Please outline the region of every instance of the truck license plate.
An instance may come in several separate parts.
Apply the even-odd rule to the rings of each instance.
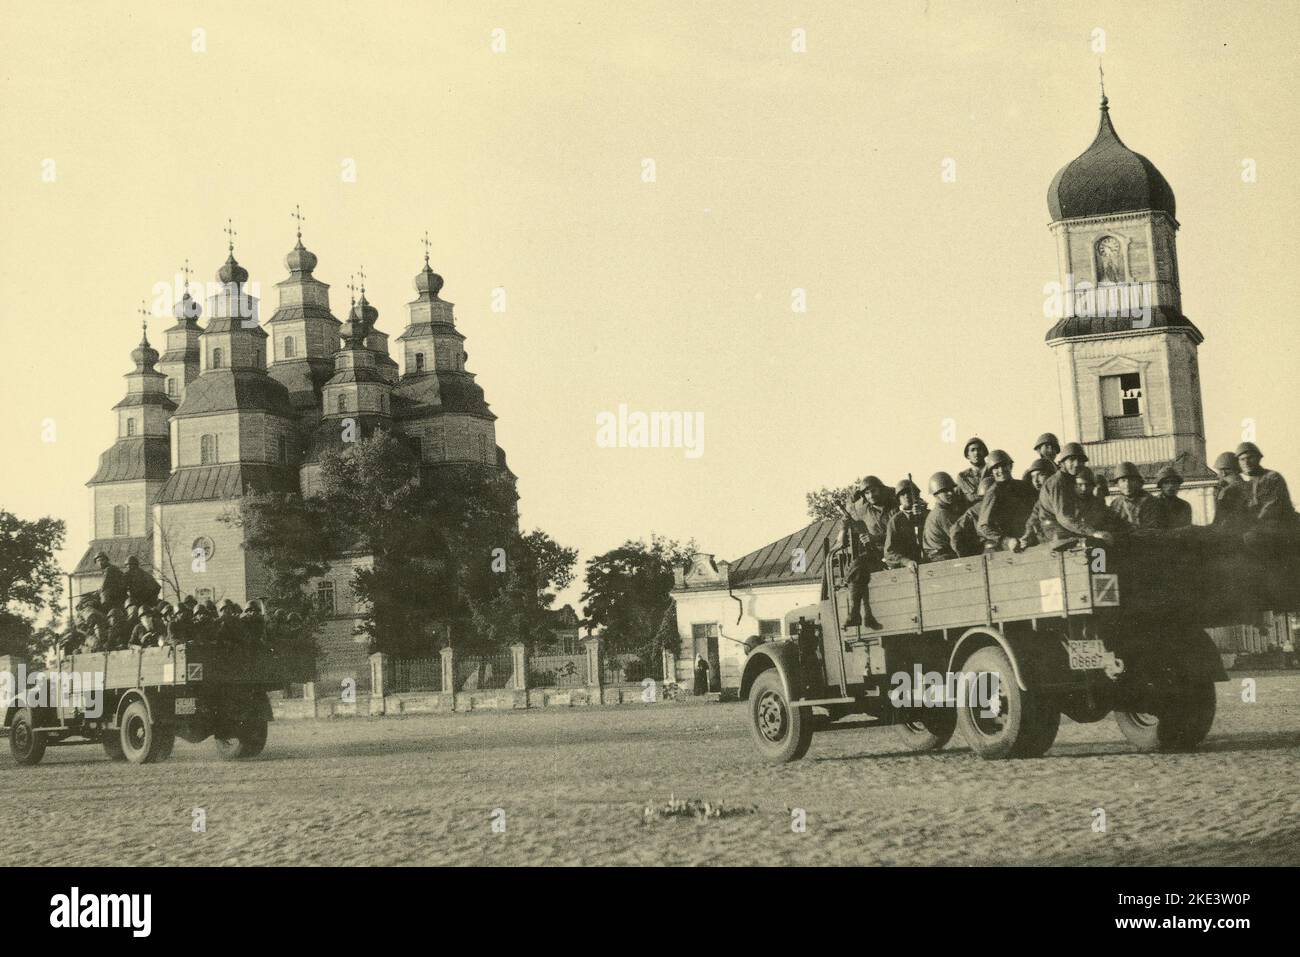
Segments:
[[[1067,640],[1067,647],[1069,662],[1069,669],[1074,670],[1090,670],[1103,669],[1105,662],[1105,654],[1104,643],[1100,640]]]
[[[196,712],[196,698],[175,698],[175,715],[194,715]]]

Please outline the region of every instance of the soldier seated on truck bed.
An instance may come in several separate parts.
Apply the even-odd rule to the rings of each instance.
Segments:
[[[1158,506],[1154,497],[1144,490],[1144,478],[1135,464],[1131,462],[1121,462],[1116,471],[1116,477],[1121,493],[1110,504],[1110,508],[1124,519],[1132,528],[1156,528],[1159,521]]]
[[[1013,472],[1014,463],[1010,455],[998,448],[988,456],[988,466],[995,483],[992,489],[984,496],[977,521],[977,529],[985,548],[989,550],[1018,549],[1019,540],[1037,498],[1037,492],[1033,485],[1015,478]]]
[[[894,508],[890,492],[876,476],[867,476],[857,485],[847,506],[842,507],[845,517],[841,533],[841,548],[847,548],[851,557],[845,576],[849,584],[849,614],[844,623],[845,627],[866,627],[876,629],[881,627],[870,609],[869,584],[870,573],[883,568],[883,556],[888,520]]]
[[[1242,534],[1248,529],[1247,498],[1249,487],[1242,479],[1241,468],[1234,453],[1228,450],[1220,454],[1214,462],[1214,470],[1220,479],[1214,491],[1215,513],[1211,525],[1217,532],[1236,535]]]
[[[1034,490],[1035,498],[1034,503],[1019,539],[1017,550],[1021,550],[1050,540],[1052,536],[1044,523],[1042,510],[1037,498],[1043,484],[1055,471],[1055,466],[1047,458],[1038,458],[1031,465],[1025,476]]]
[[[886,568],[902,568],[917,564],[924,560],[920,543],[923,529],[929,509],[922,500],[919,488],[909,479],[902,479],[896,485],[894,489],[900,506],[890,515],[887,523],[883,559]]]
[[[977,526],[980,509],[980,501],[993,487],[995,481],[992,475],[985,475],[980,481],[978,488],[978,500],[970,505],[953,524],[950,533],[950,542],[952,549],[958,557],[968,557],[981,554],[984,550]]]
[[[1157,528],[1172,529],[1187,527],[1192,524],[1192,510],[1190,504],[1177,496],[1182,483],[1182,476],[1171,466],[1166,466],[1157,474],[1156,481],[1160,494],[1155,497]]]
[[[1070,442],[1063,447],[1057,463],[1060,469],[1044,482],[1038,494],[1044,528],[1049,528],[1053,539],[1092,537],[1104,542],[1112,542],[1115,538],[1114,532],[1106,528],[1112,521],[1099,514],[1107,509],[1096,509],[1096,498],[1082,496],[1077,486],[1077,477],[1087,461],[1087,456],[1080,443]]]
[[[923,555],[927,561],[940,561],[958,557],[951,544],[950,533],[952,527],[966,509],[967,503],[960,493],[952,476],[945,472],[937,472],[929,479],[929,489],[937,506],[928,514],[923,528],[922,541]]]

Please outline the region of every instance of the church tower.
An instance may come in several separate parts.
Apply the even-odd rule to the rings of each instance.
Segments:
[[[1109,476],[1122,460],[1136,463],[1150,483],[1161,467],[1173,465],[1184,478],[1183,497],[1191,501],[1197,522],[1206,522],[1211,513],[1214,476],[1206,464],[1205,435],[1197,352],[1204,336],[1182,311],[1176,244],[1175,198],[1171,186],[1149,160],[1128,148],[1116,134],[1103,91],[1098,132],[1089,148],[1057,173],[1047,193],[1063,294],[1063,314],[1045,337],[1056,358],[1065,440],[1077,439],[1085,446],[1092,467]]]
[[[164,376],[166,394],[176,403],[182,403],[188,384],[199,375],[200,359],[199,339],[203,331],[198,322],[202,310],[198,302],[191,297],[189,289],[188,259],[185,271],[185,287],[182,296],[173,309],[176,324],[165,331],[165,351],[158,361],[158,369]]]
[[[100,458],[99,467],[87,484],[91,491],[92,542],[74,572],[74,598],[99,586],[102,575],[93,558],[101,550],[120,568],[133,556],[148,569],[152,564],[153,504],[170,473],[168,418],[177,406],[164,391],[167,377],[155,368],[159,355],[149,343],[146,330],[131,356],[136,368],[127,374],[127,395],[114,407],[117,423],[117,440]]]

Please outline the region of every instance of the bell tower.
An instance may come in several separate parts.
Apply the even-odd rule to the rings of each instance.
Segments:
[[[1175,196],[1169,184],[1150,160],[1128,148],[1119,138],[1110,119],[1108,98],[1102,93],[1098,131],[1089,149],[1059,171],[1048,189],[1050,229],[1056,241],[1062,310],[1045,339],[1055,355],[1065,438],[1078,437],[1096,470],[1109,476],[1121,461],[1135,462],[1149,481],[1164,466],[1173,466],[1184,478],[1183,496],[1192,502],[1197,522],[1209,520],[1214,474],[1208,469],[1197,350],[1204,336],[1182,312],[1176,241]]]

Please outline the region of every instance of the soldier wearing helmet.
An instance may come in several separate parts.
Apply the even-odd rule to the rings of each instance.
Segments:
[[[899,480],[894,489],[900,506],[888,517],[883,555],[884,564],[888,568],[900,568],[916,564],[923,560],[921,537],[928,510],[921,497],[920,489],[909,479]]]
[[[1055,434],[1049,432],[1039,436],[1033,447],[1039,458],[1051,462],[1055,461],[1061,450],[1061,444]]]
[[[1019,550],[1048,541],[1050,537],[1044,524],[1038,496],[1044,483],[1057,469],[1051,460],[1045,457],[1034,460],[1024,478],[1034,489],[1034,503],[1019,540]]]
[[[1285,479],[1280,473],[1262,467],[1261,461],[1263,454],[1253,442],[1244,442],[1237,446],[1235,453],[1242,471],[1242,478],[1247,487],[1245,498],[1245,511],[1255,528],[1266,533],[1291,529],[1295,523],[1296,517]]]
[[[988,455],[987,466],[995,484],[982,500],[977,526],[982,541],[988,550],[1019,549],[1019,541],[1034,505],[1038,493],[1030,483],[1015,478],[1013,472],[1014,463],[1010,455],[999,448]]]
[[[1214,491],[1215,513],[1211,524],[1217,531],[1235,534],[1245,533],[1249,523],[1246,511],[1249,487],[1242,478],[1240,465],[1234,453],[1226,450],[1215,459],[1214,470],[1220,479]]]
[[[1171,466],[1166,466],[1160,470],[1156,477],[1156,482],[1160,494],[1155,497],[1157,522],[1157,528],[1170,529],[1186,527],[1192,525],[1192,511],[1190,503],[1179,498],[1178,493],[1183,480],[1181,474]]]
[[[922,550],[926,561],[939,561],[958,557],[951,544],[950,535],[952,527],[966,509],[966,503],[958,491],[956,483],[950,474],[945,472],[937,472],[929,479],[929,490],[937,506],[926,517],[922,535]]]
[[[883,555],[889,520],[896,509],[892,502],[892,492],[875,476],[869,475],[858,483],[847,506],[843,508],[845,518],[841,533],[841,545],[849,550],[850,562],[845,573],[849,586],[850,613],[843,623],[845,627],[866,627],[876,629],[881,627],[871,612],[869,594],[869,579],[872,572],[883,569]]]
[[[967,508],[952,526],[950,533],[950,541],[952,549],[959,557],[966,557],[980,554],[984,550],[977,526],[980,510],[980,501],[978,500]],[[993,488],[995,481],[992,475],[985,475],[981,480],[977,492],[981,500]]]
[[[1110,504],[1110,508],[1133,528],[1157,528],[1159,521],[1159,507],[1154,497],[1144,490],[1145,480],[1137,466],[1131,462],[1121,462],[1116,471],[1116,477],[1121,493]]]
[[[1049,477],[1043,484],[1039,493],[1043,526],[1054,539],[1078,537],[1092,537],[1104,542],[1113,542],[1115,535],[1104,527],[1108,522],[1098,523],[1098,510],[1085,507],[1096,504],[1095,498],[1082,498],[1077,487],[1077,475],[1086,466],[1087,456],[1080,443],[1072,442],[1064,445],[1057,459],[1060,470]]]
[[[983,440],[977,437],[972,437],[965,443],[963,454],[971,466],[959,472],[957,477],[958,487],[969,504],[979,500],[980,496],[979,487],[980,481],[987,472],[986,464],[988,449]]]
[[[128,590],[126,578],[123,572],[109,560],[107,554],[101,551],[97,553],[94,559],[95,563],[103,573],[103,579],[100,589],[100,599],[101,605],[105,610],[122,606],[128,597]]]

